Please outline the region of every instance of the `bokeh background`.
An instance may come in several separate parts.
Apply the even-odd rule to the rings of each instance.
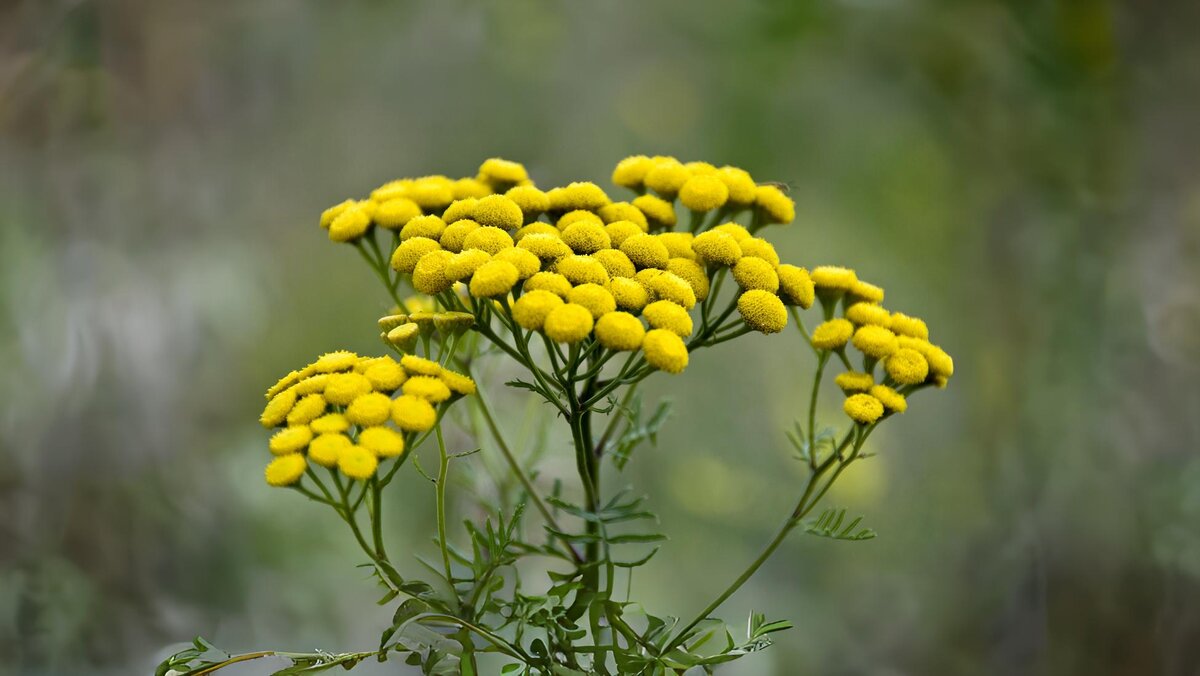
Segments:
[[[265,435],[256,422],[262,391],[281,374],[336,346],[378,353],[374,322],[388,304],[352,250],[329,243],[315,224],[321,209],[400,175],[468,174],[493,154],[525,162],[543,187],[579,178],[604,182],[621,156],[656,152],[737,165],[791,186],[798,221],[772,233],[786,259],[800,264],[843,263],[887,287],[889,306],[926,317],[958,364],[950,389],[925,396],[871,440],[878,457],[856,466],[830,498],[861,513],[882,536],[867,543],[838,543],[797,535],[721,613],[737,626],[752,608],[797,623],[773,648],[728,667],[726,674],[1200,674],[1200,208],[1200,5],[1190,2],[936,0],[507,2],[10,0],[0,10],[0,674],[145,674],[180,642],[200,633],[227,649],[370,649],[388,616],[333,514],[261,485]],[[653,379],[652,393],[673,398],[677,412],[654,449],[644,449],[614,482],[649,494],[673,540],[633,583],[651,610],[691,616],[751,559],[792,503],[801,475],[781,432],[800,412],[811,365],[795,334],[748,338],[698,356],[684,377]],[[396,492],[392,550],[428,551],[432,501],[427,486],[409,477]],[[502,404],[513,437],[530,438],[522,398]],[[483,471],[459,486],[463,516],[492,480]],[[549,471],[570,470],[564,449],[549,449]]]

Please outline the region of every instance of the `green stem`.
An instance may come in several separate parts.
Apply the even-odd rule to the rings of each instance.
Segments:
[[[447,453],[440,424],[435,427],[439,453],[439,472],[435,485],[437,526],[439,543],[444,567],[445,578],[453,593],[455,589],[452,575],[450,558],[447,540],[445,509],[446,485],[449,466],[449,457]]]
[[[815,426],[816,411],[822,377],[825,367],[828,362],[830,353],[826,351],[821,353],[818,359],[818,366],[815,374],[809,403],[808,426],[808,434],[809,438],[808,449],[809,463],[811,467],[815,467],[815,441],[816,437]]]

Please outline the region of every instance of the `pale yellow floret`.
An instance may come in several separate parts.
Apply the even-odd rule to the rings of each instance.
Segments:
[[[443,272],[444,277],[451,282],[456,282],[470,279],[480,268],[491,260],[490,254],[480,249],[464,249],[458,253],[454,254],[448,259]]]
[[[481,227],[477,221],[470,219],[460,219],[448,225],[439,240],[442,248],[449,251],[456,253],[461,251],[466,238],[473,231]]]
[[[409,395],[402,395],[394,400],[392,407],[392,420],[400,429],[406,432],[425,432],[432,429],[437,419],[436,411],[430,402],[423,398]]]
[[[820,350],[833,350],[842,348],[849,342],[854,332],[854,325],[847,320],[840,318],[834,318],[820,324],[813,329],[811,336],[812,346]]]
[[[595,211],[612,202],[601,188],[592,182],[572,182],[558,193],[550,198],[552,210],[559,211],[583,210]]]
[[[634,265],[625,254],[618,249],[607,248],[595,252],[590,256],[602,264],[610,277],[632,277],[636,273],[636,269]]]
[[[907,402],[904,395],[885,385],[874,385],[869,389],[869,394],[878,400],[889,413],[904,413],[907,408]]]
[[[281,455],[299,452],[305,448],[313,438],[312,430],[306,425],[301,424],[284,428],[276,432],[269,440],[268,447],[272,454]]]
[[[673,332],[663,329],[652,329],[646,333],[642,342],[642,350],[648,364],[654,368],[669,373],[676,374],[681,372],[687,367],[689,355],[687,349],[680,336]]]
[[[882,307],[873,303],[859,301],[849,306],[845,312],[845,317],[857,325],[863,325],[867,324],[890,328],[891,324],[891,313]]]
[[[476,178],[464,177],[454,181],[451,187],[452,195],[455,200],[461,200],[471,198],[480,198],[492,194],[492,187],[486,183]]]
[[[291,389],[299,396],[304,396],[310,394],[323,392],[330,374],[317,374],[310,377],[304,378]]]
[[[715,232],[727,234],[740,244],[744,241],[753,237],[749,230],[740,224],[735,222],[726,222],[710,229],[711,232]]]
[[[779,289],[779,278],[772,265],[767,261],[757,257],[744,256],[733,266],[732,274],[739,287],[744,290],[762,290],[774,293]]]
[[[742,256],[741,249],[734,237],[727,233],[710,230],[696,236],[692,243],[692,248],[701,262],[711,266],[734,266]]]
[[[693,322],[689,312],[679,305],[667,300],[659,300],[646,305],[642,314],[652,328],[657,329],[665,329],[685,338],[690,336],[693,331]]]
[[[836,266],[817,266],[811,273],[811,279],[818,290],[838,292],[845,292],[850,290],[857,281],[857,276],[853,270]]]
[[[609,276],[605,268],[600,262],[589,256],[581,255],[571,255],[558,260],[554,266],[554,271],[562,275],[574,285],[590,283],[604,286],[608,282]]]
[[[287,416],[286,420],[288,424],[294,426],[307,424],[316,418],[325,413],[326,407],[326,400],[319,394],[311,394],[301,398],[295,405]]]
[[[628,202],[614,202],[600,208],[597,213],[607,225],[620,221],[626,220],[634,223],[644,232],[648,230],[648,222],[644,213],[634,205]]]
[[[537,233],[525,236],[520,239],[518,246],[530,252],[543,261],[554,261],[572,254],[572,250],[561,238],[558,234],[553,235]]]
[[[645,229],[632,221],[626,220],[611,222],[605,226],[605,230],[610,238],[611,246],[618,249],[624,241],[633,236],[644,233]]]
[[[861,425],[868,425],[874,423],[883,416],[884,410],[882,402],[868,394],[859,393],[852,395],[845,400],[843,406],[844,412],[855,422]]]
[[[376,455],[369,450],[359,445],[353,445],[340,452],[337,464],[341,472],[351,479],[360,480],[365,480],[373,477],[379,463]]]
[[[324,397],[326,401],[334,405],[345,406],[350,404],[355,398],[372,391],[371,382],[363,375],[356,373],[341,373],[330,376],[324,391]]]
[[[787,311],[781,300],[772,292],[760,289],[752,289],[740,295],[737,302],[737,308],[745,323],[752,329],[765,334],[777,333],[783,330],[787,324]]]
[[[929,336],[929,330],[924,320],[901,313],[897,312],[892,314],[892,319],[890,327],[894,332],[901,336],[906,336],[923,340],[928,340]]]
[[[793,222],[795,215],[795,205],[793,200],[777,187],[773,185],[757,186],[755,200],[758,207],[768,223],[786,224]]]
[[[270,486],[277,487],[289,486],[298,482],[304,474],[307,467],[307,462],[302,454],[296,453],[274,458],[266,467],[264,475],[266,481]]]
[[[666,198],[673,198],[680,190],[691,176],[691,172],[673,157],[665,157],[658,160],[646,174],[644,180],[644,185]]]
[[[420,333],[420,327],[416,324],[411,323],[394,327],[382,335],[383,339],[403,351],[407,352],[412,350]]]
[[[616,351],[632,351],[638,349],[641,345],[646,333],[645,328],[640,320],[629,312],[617,311],[605,314],[596,322],[594,330],[596,338],[604,348]]]
[[[683,206],[693,211],[710,211],[724,206],[729,197],[728,186],[716,176],[709,174],[696,175],[693,171],[693,176],[684,183],[679,191],[679,199]]]
[[[314,433],[319,435],[344,432],[349,428],[350,423],[344,415],[340,413],[329,413],[315,419],[310,423],[310,427]]]
[[[320,217],[320,227],[324,229],[328,229],[334,220],[349,208],[358,204],[354,199],[348,199],[323,211]]]
[[[671,272],[662,272],[649,278],[647,283],[648,289],[656,299],[669,300],[689,310],[693,308],[697,302],[695,292],[685,279]]]
[[[614,277],[610,282],[608,287],[613,296],[618,308],[635,313],[639,313],[649,301],[649,293],[643,285],[633,279],[622,277]]]
[[[476,393],[477,387],[473,379],[465,375],[449,370],[443,370],[440,377],[445,384],[454,395],[468,396]]]
[[[455,336],[460,335],[470,329],[475,325],[475,317],[472,313],[455,311],[449,311],[435,313],[434,318],[434,326],[437,331],[444,336]]]
[[[589,335],[594,325],[593,315],[586,307],[576,304],[568,303],[552,309],[547,315],[543,327],[544,334],[553,341],[567,344],[579,342]]]
[[[421,258],[429,252],[441,250],[441,244],[433,239],[422,237],[415,237],[404,241],[396,248],[392,255],[390,264],[393,269],[406,274],[412,274]]]
[[[571,289],[567,298],[568,302],[585,307],[592,315],[595,320],[608,313],[616,310],[616,303],[611,293],[603,286],[593,283],[584,283]]]
[[[564,231],[571,225],[578,223],[591,223],[596,225],[603,226],[604,222],[597,214],[590,211],[582,210],[574,210],[564,214],[557,220],[556,225],[560,231]]]
[[[739,241],[739,245],[741,249],[743,257],[752,257],[761,259],[767,261],[774,268],[780,264],[780,258],[772,244],[764,239],[756,237],[749,237]]]
[[[333,432],[320,434],[311,441],[307,454],[308,459],[320,466],[329,467],[334,467],[343,452],[354,444],[351,439],[344,434]]]
[[[548,271],[543,271],[535,274],[526,281],[523,286],[523,290],[527,293],[536,290],[544,290],[554,294],[565,300],[572,287],[571,283],[567,278],[560,274]]]
[[[288,389],[277,394],[269,400],[260,417],[260,423],[267,428],[275,427],[283,423],[297,401],[297,394],[293,389]]]
[[[611,178],[613,184],[632,189],[638,189],[643,185],[647,172],[654,167],[654,162],[648,157],[644,155],[635,155],[623,159],[616,165]]]
[[[520,279],[520,272],[513,264],[503,260],[491,260],[480,267],[474,274],[470,282],[470,294],[477,298],[492,298],[507,295]]]
[[[865,325],[858,328],[853,337],[853,345],[866,356],[876,359],[882,359],[894,353],[898,348],[898,342],[895,334],[888,329],[880,326],[870,325]]]
[[[402,367],[389,357],[373,364],[366,369],[364,375],[370,382],[375,391],[388,393],[392,392],[402,385],[407,376]]]
[[[433,403],[440,403],[449,399],[451,393],[447,385],[442,381],[440,377],[434,376],[417,375],[407,379],[402,387],[403,394],[422,398]]]
[[[346,409],[345,415],[348,420],[361,427],[382,424],[387,421],[390,416],[391,406],[391,399],[388,395],[378,392],[373,392],[356,397]]]
[[[528,180],[528,174],[526,168],[520,163],[496,157],[487,159],[480,165],[479,172],[481,179],[494,184],[516,184]]]
[[[685,280],[691,287],[698,302],[702,302],[707,298],[710,288],[710,282],[705,270],[698,262],[684,258],[671,257],[665,270],[674,274]]]
[[[919,351],[910,347],[901,347],[888,357],[884,365],[887,373],[892,380],[901,385],[914,385],[922,383],[926,380],[929,374],[929,364],[924,355]]]
[[[677,218],[673,203],[656,196],[647,194],[639,196],[633,200],[632,204],[642,212],[646,218],[650,228],[670,228],[676,225]]]
[[[500,251],[493,256],[493,260],[507,262],[513,265],[518,271],[518,279],[523,280],[527,279],[540,271],[541,262],[539,258],[527,250],[521,248],[513,247]]]
[[[514,230],[520,227],[524,221],[524,215],[521,209],[514,201],[503,195],[490,195],[479,200],[475,207],[473,219],[483,226],[490,226],[508,230]]]
[[[840,389],[846,394],[850,394],[866,392],[874,385],[874,377],[869,373],[852,371],[848,371],[838,374],[835,378],[835,382]]]
[[[785,304],[796,306],[807,309],[813,305],[815,298],[815,288],[807,270],[804,268],[788,264],[781,264],[778,269],[777,273],[779,277],[780,285],[779,293]]]
[[[520,326],[528,330],[542,330],[547,316],[550,312],[564,304],[563,298],[550,291],[542,289],[527,290],[513,305],[512,310],[513,318]],[[568,283],[567,292],[571,290]]]
[[[382,426],[373,426],[363,430],[358,437],[358,444],[381,458],[397,457],[403,454],[405,450],[405,445],[403,437],[393,429]]]
[[[876,285],[858,279],[851,287],[848,291],[851,300],[854,300],[876,304],[881,303],[884,299],[884,289]]]
[[[530,185],[522,185],[511,188],[504,194],[521,209],[523,216],[523,222],[528,223],[532,222],[549,209],[549,200],[544,192]]]
[[[428,176],[420,178],[413,182],[408,191],[407,196],[418,204],[424,210],[428,212],[442,210],[454,200],[453,181],[444,176]]]
[[[455,254],[445,250],[436,250],[424,254],[418,261],[412,273],[412,284],[414,289],[419,292],[431,295],[436,295],[451,288],[453,280],[447,278],[445,274],[447,265]]]
[[[561,234],[557,227],[548,223],[538,221],[527,224],[515,232],[513,236],[515,242],[519,243],[525,236],[535,234],[545,234],[550,235],[556,238],[560,238]]]
[[[565,227],[562,232],[562,240],[577,254],[590,254],[611,247],[611,240],[603,225],[597,222],[579,220]]]
[[[670,257],[668,249],[656,236],[642,233],[634,235],[624,240],[620,246],[620,250],[627,255],[638,269],[649,268],[664,269]]]
[[[382,228],[393,230],[402,228],[414,219],[422,216],[422,212],[419,206],[411,200],[406,198],[398,198],[378,204],[374,216],[374,222]]]
[[[696,260],[696,255],[691,246],[694,236],[691,232],[662,232],[654,236],[666,247],[671,258],[683,258],[691,260]]]
[[[404,241],[417,237],[427,238],[435,241],[440,239],[447,226],[444,220],[437,216],[429,215],[427,216],[419,216],[410,220],[400,229],[400,240]]]
[[[717,175],[727,186],[729,193],[729,202],[736,205],[745,206],[754,203],[756,196],[756,185],[750,174],[744,170],[733,166],[724,166],[719,169]]]
[[[337,242],[350,242],[363,236],[371,226],[371,212],[360,202],[343,210],[338,216],[333,219],[328,230],[328,235],[331,240]]]

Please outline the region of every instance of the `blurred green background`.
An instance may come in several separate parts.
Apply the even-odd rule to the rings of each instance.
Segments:
[[[370,649],[388,617],[334,515],[261,483],[265,436],[256,423],[263,390],[280,375],[335,346],[380,353],[373,323],[388,304],[352,250],[330,244],[315,224],[321,209],[400,175],[471,174],[485,156],[523,160],[542,187],[582,178],[606,183],[613,164],[628,153],[663,153],[747,167],[758,179],[787,182],[797,203],[797,223],[769,233],[789,262],[846,264],[888,289],[888,306],[925,317],[958,367],[948,391],[929,393],[871,440],[879,456],[852,469],[831,500],[863,513],[882,536],[866,543],[838,543],[797,535],[721,613],[737,626],[751,609],[797,622],[772,649],[729,666],[727,674],[1200,674],[1200,169],[1200,4],[1178,0],[1129,3],[960,0],[488,2],[202,2],[15,0],[0,5],[0,675],[145,674],[178,642],[200,633],[227,649]],[[811,364],[795,333],[752,337],[697,355],[684,377],[652,379],[653,393],[674,398],[676,413],[654,449],[645,449],[618,480],[650,494],[673,541],[633,581],[650,610],[690,616],[744,567],[791,506],[801,475],[781,432],[800,412]],[[430,489],[410,476],[396,490],[393,539],[419,552],[431,546]],[[459,490],[469,517],[470,493],[490,491],[485,474]],[[571,472],[565,449],[550,449],[549,472]],[[516,435],[522,400],[504,405]],[[393,673],[374,664],[354,673]]]

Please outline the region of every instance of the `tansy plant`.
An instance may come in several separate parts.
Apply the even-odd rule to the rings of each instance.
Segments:
[[[259,657],[283,657],[289,665],[278,674],[308,673],[398,657],[427,674],[675,674],[703,672],[771,645],[768,635],[791,625],[752,613],[745,638],[737,638],[712,614],[750,578],[793,530],[849,541],[875,536],[834,508],[809,516],[845,469],[864,458],[862,445],[879,425],[905,411],[913,394],[931,386],[944,387],[954,371],[950,356],[931,342],[923,320],[884,308],[884,290],[842,267],[785,264],[762,230],[794,219],[794,202],[774,184],[759,184],[742,168],[635,155],[617,164],[611,181],[634,196],[619,202],[594,183],[580,182],[542,191],[517,162],[489,158],[474,178],[425,177],[388,182],[361,200],[348,200],[323,212],[319,223],[331,240],[353,246],[377,277],[397,308],[379,321],[383,342],[395,354],[370,358],[339,350],[287,375],[268,390],[260,422],[271,431],[265,481],[327,506],[345,523],[396,611],[375,649],[351,653],[223,653],[202,640],[163,662],[157,673],[199,675]],[[809,400],[789,438],[807,471],[791,511],[758,557],[691,618],[653,615],[629,597],[628,577],[653,556],[664,538],[641,498],[612,485],[638,446],[654,439],[668,409],[643,407],[638,385],[661,372],[680,375],[696,352],[752,333],[779,334],[791,323],[816,364]],[[536,409],[569,429],[570,443],[514,448],[472,377],[494,360],[514,361],[520,375],[506,384],[548,404]],[[432,548],[405,564],[386,547],[384,499],[396,474],[408,466],[430,481],[437,519]],[[484,503],[485,516],[456,530],[448,520],[450,469],[478,464],[477,449],[501,459],[513,479],[508,510]],[[846,418],[823,427],[816,416],[826,372],[833,368]],[[533,466],[545,454],[573,454],[575,477],[548,476]],[[454,426],[454,438],[472,438],[461,450],[448,449],[444,428]]]

